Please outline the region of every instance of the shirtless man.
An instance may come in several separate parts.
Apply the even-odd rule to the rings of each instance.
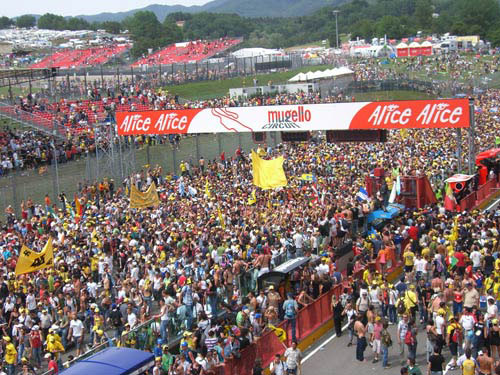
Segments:
[[[363,362],[364,360],[364,352],[367,346],[366,334],[366,330],[365,327],[361,321],[362,318],[358,315],[354,324],[354,330],[357,336],[356,359],[359,361]]]
[[[494,360],[488,355],[488,351],[485,347],[484,351],[479,350],[477,360],[479,367],[479,373],[483,375],[487,375],[494,374]]]

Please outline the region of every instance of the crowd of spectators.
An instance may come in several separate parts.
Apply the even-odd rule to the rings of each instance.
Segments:
[[[460,295],[464,298],[462,305],[478,316],[479,298],[466,305],[470,288],[499,305],[497,263],[498,215],[477,212],[463,213],[456,224],[454,216],[439,205],[405,213],[391,224],[365,238],[360,236],[368,212],[374,208],[355,199],[367,175],[376,167],[406,175],[427,175],[437,192],[443,187],[443,180],[457,169],[456,141],[447,130],[411,130],[406,133],[392,132],[387,143],[375,144],[282,144],[257,150],[267,158],[283,155],[290,186],[270,193],[257,192],[256,204],[247,204],[253,190],[250,158],[239,148],[230,158],[223,155],[215,160],[181,161],[181,175],[166,174],[159,168],[147,168],[117,183],[108,180],[81,188],[82,215],[78,219],[71,214],[67,197],[53,203],[47,195],[45,202],[23,201],[20,218],[8,207],[0,231],[0,299],[3,303],[0,318],[4,339],[4,363],[10,375],[24,367],[25,374],[45,366],[41,358],[47,353],[52,367],[61,366],[68,350],[75,356],[110,337],[126,337],[125,344],[132,347],[140,341],[130,330],[154,317],[159,321],[151,324],[154,341],[143,345],[158,357],[157,365],[166,374],[213,374],[228,358],[239,358],[243,349],[257,340],[268,327],[286,318],[294,337],[297,311],[342,281],[346,288],[337,320],[346,315],[352,322],[352,331],[358,333],[357,358],[362,360],[366,340],[382,340],[372,329],[387,320],[397,325],[402,350],[407,346],[412,361],[418,345],[405,332],[416,333],[419,323],[425,324],[432,345],[425,349],[439,355],[446,343],[455,356],[454,332],[442,324],[443,313],[451,328],[454,320],[463,324]],[[254,105],[337,101],[339,97],[321,98],[314,94],[282,95],[238,101],[227,98],[181,104],[164,92],[130,87],[105,103],[127,106],[143,105],[152,108]],[[243,284],[249,272],[255,278],[268,272],[282,259],[314,254],[319,255],[319,264],[311,262],[296,274],[290,293],[272,287],[259,290],[255,282],[244,292]],[[476,143],[478,151],[493,147],[498,128],[499,91],[490,89],[476,98]],[[392,289],[382,274],[366,271],[361,281],[352,279],[352,274],[380,256],[380,250],[388,248],[404,258],[406,277],[397,289],[403,300],[403,308],[399,308],[398,295],[383,292]],[[15,278],[13,271],[22,244],[40,250],[51,236],[54,240],[54,268]],[[21,145],[34,155],[43,154],[51,142],[38,142],[40,135],[6,130],[1,157],[15,163]],[[135,185],[142,190],[154,182],[158,188],[162,202],[158,208],[132,210],[125,192]],[[60,114],[81,108],[81,102],[41,103],[34,98],[20,103],[20,111],[43,107]],[[335,251],[348,237],[354,240],[355,255],[344,274],[337,273]],[[485,343],[494,351],[498,310],[489,307],[484,338],[475,348],[479,357]],[[180,328],[183,336],[180,354],[174,357],[167,343]],[[315,185],[297,179],[306,172],[315,175]],[[291,348],[286,363],[292,370],[298,359]],[[384,341],[374,359],[384,362]],[[464,328],[461,336],[465,342],[469,330]],[[389,190],[394,181],[388,177]]]

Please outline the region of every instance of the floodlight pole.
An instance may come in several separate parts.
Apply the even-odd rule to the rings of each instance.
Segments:
[[[468,135],[468,155],[468,171],[469,175],[472,175],[474,171],[475,161],[475,146],[474,142],[475,138],[475,125],[474,104],[474,100],[471,96],[469,99],[470,122],[470,124]]]
[[[334,10],[333,13],[335,15],[336,31],[336,47],[338,50],[339,46],[339,42],[338,27],[338,13],[341,11],[337,10]]]

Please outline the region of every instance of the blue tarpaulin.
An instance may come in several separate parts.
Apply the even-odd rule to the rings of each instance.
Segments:
[[[121,375],[138,374],[150,367],[154,365],[154,356],[152,353],[128,348],[121,348],[111,347],[104,350],[78,362],[74,365],[60,373],[62,375]]]
[[[397,216],[403,211],[405,207],[404,206],[400,204],[392,203],[387,206],[387,210],[385,211],[381,210],[377,210],[370,213],[367,218],[369,224],[370,224],[375,221],[386,220],[390,220]]]

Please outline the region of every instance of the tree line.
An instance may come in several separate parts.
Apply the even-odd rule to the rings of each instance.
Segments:
[[[280,48],[328,39],[334,43],[336,36],[335,18],[333,14],[334,8],[330,6],[321,9],[309,15],[285,18],[248,18],[233,14],[205,13],[171,13],[161,23],[154,13],[149,11],[140,11],[120,22],[90,23],[80,18],[68,18],[48,13],[36,20],[34,16],[24,15],[14,20],[7,17],[0,17],[0,28],[8,27],[14,24],[19,27],[32,27],[36,25],[40,28],[59,30],[102,29],[114,34],[127,29],[135,43],[131,53],[135,58],[144,54],[150,49],[154,50],[175,42],[200,39],[211,39],[223,37],[241,37],[245,39],[244,45],[249,47]],[[381,38],[397,39],[414,35],[419,31],[426,35],[449,32],[458,35],[480,35],[482,39],[487,39],[495,46],[500,46],[500,4],[498,0],[353,0],[334,9],[338,11],[338,24],[339,34],[350,34],[353,39],[358,37],[369,40],[374,37]],[[177,26],[176,21],[185,21],[182,28]]]

